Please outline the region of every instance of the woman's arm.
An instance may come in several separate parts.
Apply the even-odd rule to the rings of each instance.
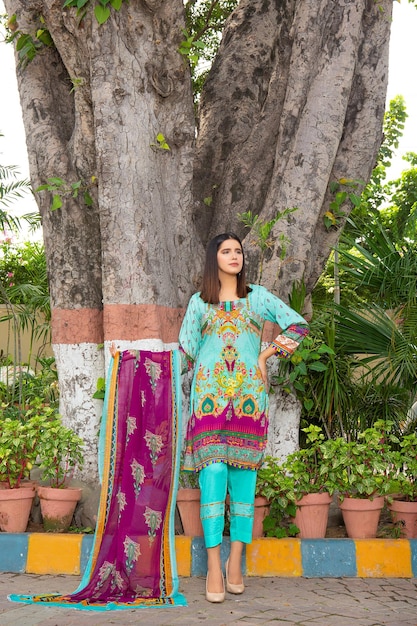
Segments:
[[[267,364],[267,360],[276,353],[274,346],[271,344],[266,348],[259,354],[258,361],[258,365],[261,372],[263,382],[267,390],[268,388],[268,383]]]
[[[258,363],[264,383],[267,385],[267,369],[266,365],[267,361],[271,356],[276,355],[280,358],[287,359],[291,357],[309,331],[308,325],[305,319],[298,313],[273,294],[261,286],[257,286],[256,292],[256,296],[264,318],[280,326],[281,331],[269,345],[260,354],[258,358]]]

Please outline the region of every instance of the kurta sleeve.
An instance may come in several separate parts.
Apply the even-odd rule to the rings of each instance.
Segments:
[[[281,328],[281,332],[270,344],[275,350],[278,357],[283,358],[289,358],[293,354],[309,331],[308,325],[305,319],[298,313],[292,309],[276,296],[262,287],[258,287],[259,292],[258,296],[262,307],[264,319],[272,322],[276,324]]]
[[[199,350],[202,337],[201,332],[204,304],[199,296],[199,293],[195,293],[190,299],[181,327],[179,335],[179,345],[181,353],[182,363],[182,373],[192,368]]]

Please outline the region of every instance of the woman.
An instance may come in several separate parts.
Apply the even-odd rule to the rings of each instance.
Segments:
[[[201,495],[201,516],[208,559],[208,570],[206,582],[206,599],[211,602],[222,602],[225,597],[225,587],[221,568],[220,551],[224,526],[225,499],[228,491],[230,498],[230,528],[231,550],[225,569],[227,591],[240,595],[244,590],[241,566],[243,545],[251,542],[257,469],[261,464],[266,442],[268,423],[268,400],[267,359],[275,354],[282,358],[289,358],[308,331],[305,320],[275,296],[259,285],[246,286],[244,255],[240,239],[234,233],[224,233],[213,238],[208,245],[201,292],[194,294],[190,299],[179,335],[180,347],[194,371],[191,393],[191,415],[187,429],[183,470],[198,472]],[[265,319],[277,323],[283,331],[268,347],[261,351],[261,338]]]

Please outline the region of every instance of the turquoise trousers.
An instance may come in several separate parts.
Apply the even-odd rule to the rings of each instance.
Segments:
[[[230,497],[230,540],[251,544],[254,513],[254,503],[257,471],[249,469],[243,469],[230,466],[222,462],[211,464],[199,471],[199,483],[201,491],[201,500],[200,515],[202,523],[206,548],[214,547],[222,543],[225,519],[225,503],[227,492]]]

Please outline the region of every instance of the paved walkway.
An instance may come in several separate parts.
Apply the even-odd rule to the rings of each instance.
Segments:
[[[417,626],[417,579],[309,578],[269,578],[251,577],[246,579],[246,591],[241,597],[228,594],[225,603],[216,605],[206,602],[203,596],[205,580],[200,577],[182,578],[180,588],[187,598],[189,606],[176,608],[115,611],[103,613],[42,607],[12,603],[7,600],[8,593],[72,592],[76,587],[80,578],[73,576],[57,576],[18,574],[0,574],[0,626],[99,626],[139,624],[153,626],[256,626]]]

